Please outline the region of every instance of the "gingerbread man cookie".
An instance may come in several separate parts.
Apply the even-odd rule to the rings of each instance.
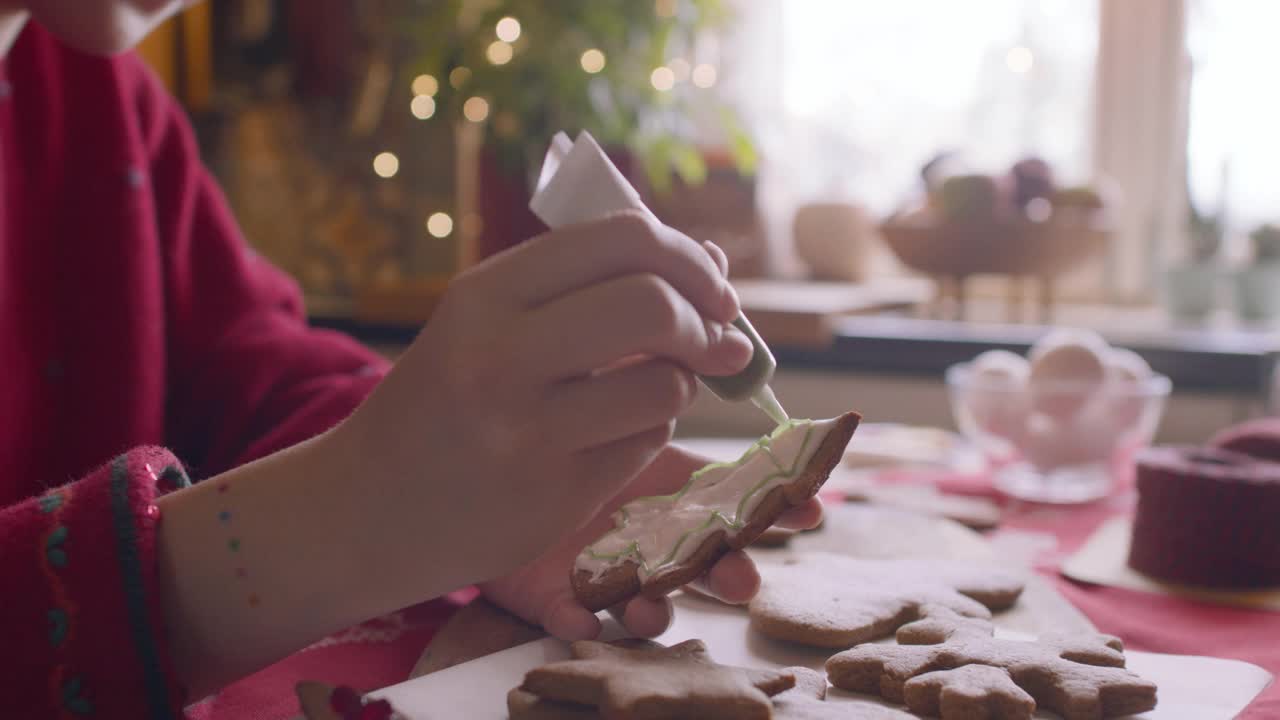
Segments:
[[[1156,706],[1156,685],[1125,669],[1121,642],[1106,634],[1046,637],[1030,642],[994,638],[990,623],[960,616],[947,608],[928,608],[925,619],[902,627],[897,634],[900,645],[864,644],[831,657],[826,665],[830,682],[841,689],[878,695],[905,704],[917,713],[940,713],[943,720],[967,718],[993,718],[997,720],[1023,720],[1032,716],[1036,706],[1058,713],[1067,720],[1094,720],[1148,711]],[[1009,684],[1015,685],[1035,701],[1029,705]],[[973,670],[974,665],[1004,672]]]
[[[689,640],[668,648],[650,641],[620,641],[615,644],[584,640],[571,644],[573,659],[542,666],[527,673],[519,690],[538,699],[577,711],[595,709],[604,720],[628,720],[642,718],[683,718],[707,720],[766,720],[772,717],[769,697],[794,686],[794,676],[787,672],[730,667],[713,662],[701,640]],[[543,712],[558,709],[548,704],[540,708],[525,695],[509,695],[508,704],[515,720],[541,716],[515,714],[525,704]]]
[[[830,421],[792,420],[756,443],[738,461],[712,464],[695,472],[681,490],[671,495],[639,498],[623,505],[614,516],[615,528],[581,551],[570,574],[577,600],[590,610],[604,609],[641,593],[656,599],[704,574],[724,553],[747,546],[775,522],[783,512],[812,498],[838,463],[861,417],[852,411]]]
[[[761,564],[762,587],[748,607],[754,629],[776,639],[828,648],[847,648],[861,642],[889,636],[899,627],[925,616],[930,608],[946,608],[967,617],[990,618],[990,611],[1013,606],[1023,589],[1022,576],[987,565],[954,561],[859,559],[831,553],[800,553],[778,564]]]

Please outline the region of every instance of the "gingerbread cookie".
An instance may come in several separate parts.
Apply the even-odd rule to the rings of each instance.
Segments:
[[[507,698],[509,720],[600,720],[601,716],[594,706],[554,701],[543,699],[534,694],[517,687],[509,691]]]
[[[695,472],[681,490],[671,495],[639,498],[623,505],[614,516],[615,527],[581,552],[570,575],[577,599],[589,610],[602,610],[641,593],[656,599],[704,574],[725,552],[747,546],[775,522],[783,512],[813,497],[837,464],[861,417],[852,411],[832,420],[790,420],[751,447],[739,460],[731,463],[714,463]]]
[[[902,627],[897,634],[899,645],[864,644],[831,657],[825,665],[832,685],[846,690],[874,694],[896,702],[903,702],[916,713],[940,713],[943,720],[966,718],[996,718],[1002,720],[1031,718],[1036,706],[1056,712],[1068,720],[1092,720],[1143,712],[1156,706],[1156,685],[1125,669],[1121,642],[1115,637],[1093,634],[1047,637],[1032,642],[997,639],[989,622],[963,617],[944,607],[928,608],[925,619]],[[1032,697],[1035,703],[1029,706],[1011,684]],[[1003,671],[973,670],[976,665]]]
[[[798,531],[789,528],[771,527],[765,530],[753,541],[752,546],[759,548],[773,548],[785,546]]]
[[[993,528],[999,524],[1002,514],[999,505],[986,499],[945,494],[928,485],[878,484],[867,481],[850,481],[842,484],[846,501],[885,506],[926,515],[947,518],[976,530],[985,530]]]
[[[987,565],[954,561],[908,560],[869,560],[828,553],[801,553],[777,564],[761,564],[762,588],[748,606],[752,626],[761,633],[777,639],[828,648],[845,648],[892,634],[898,627],[924,617],[929,607],[945,607],[967,617],[990,618],[990,611],[1012,607],[1023,589],[1023,580],[1019,575]]]
[[[1036,705],[1035,700],[1015,683],[1007,670],[987,665],[963,665],[955,669],[929,672],[913,677],[903,685],[903,702],[915,712],[951,720],[989,718],[995,720],[1033,717]]]
[[[817,532],[822,530],[826,516],[825,512],[823,517],[815,527],[803,530],[798,530],[776,526],[772,526],[766,529],[751,543],[751,547],[762,548],[776,548],[786,546],[792,538],[800,534]]]
[[[795,675],[795,687],[773,697],[774,720],[914,720],[916,716],[891,708],[870,704],[830,703],[825,701],[828,683],[824,674],[802,667],[788,667],[783,670]]]
[[[635,718],[671,718],[743,720],[772,718],[769,697],[794,686],[794,676],[786,672],[739,668],[721,665],[712,661],[702,640],[689,640],[669,648],[647,641],[621,641],[614,643],[579,641],[571,645],[572,659],[536,668],[528,673],[519,689],[541,700],[571,705],[571,709],[595,708],[605,720],[625,720]],[[515,699],[520,703],[528,699],[522,696]]]

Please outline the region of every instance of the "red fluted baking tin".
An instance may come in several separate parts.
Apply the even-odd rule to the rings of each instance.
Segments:
[[[1280,587],[1280,464],[1229,450],[1212,447],[1163,446],[1146,449],[1137,456],[1137,481],[1138,499],[1128,564],[1134,569],[1156,579],[1179,584],[1226,589],[1250,589]]]

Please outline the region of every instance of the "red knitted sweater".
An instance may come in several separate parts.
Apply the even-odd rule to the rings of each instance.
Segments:
[[[154,497],[186,479],[180,457],[194,477],[208,476],[318,433],[349,413],[383,373],[386,363],[345,336],[308,329],[296,286],[246,246],[213,180],[202,167],[185,115],[135,56],[100,59],[70,51],[30,23],[0,66],[0,369],[0,717],[168,718],[182,716],[182,698],[168,667],[156,577]]]

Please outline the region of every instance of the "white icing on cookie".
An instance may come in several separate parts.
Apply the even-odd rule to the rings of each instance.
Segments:
[[[775,487],[786,484],[802,472],[837,420],[791,420],[757,442],[737,461],[730,463],[714,463],[696,471],[680,491],[671,495],[638,498],[626,504],[614,514],[615,527],[578,555],[574,568],[589,571],[595,579],[607,570],[629,560],[639,562],[639,577],[643,581],[686,559],[713,533],[726,529],[731,537],[745,525],[762,499]]]

